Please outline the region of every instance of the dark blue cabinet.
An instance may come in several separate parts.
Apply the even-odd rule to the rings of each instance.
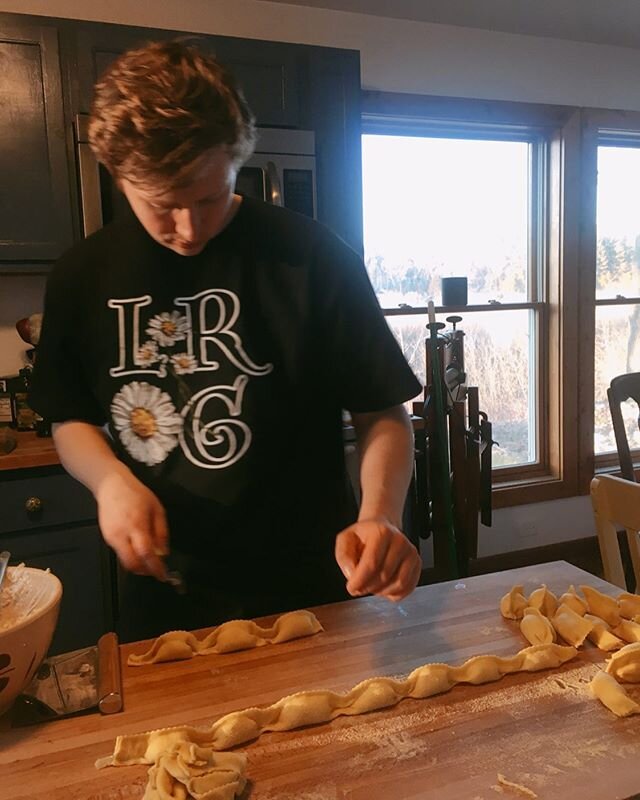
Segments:
[[[215,56],[233,70],[260,125],[300,128],[301,109],[305,99],[300,96],[304,86],[304,74],[307,48],[298,45],[211,35],[193,34],[193,44]],[[177,37],[189,37],[189,32],[182,32],[93,23],[76,23],[71,36],[74,43],[70,56],[75,62],[69,74],[74,89],[73,100],[76,113],[89,113],[93,95],[93,85],[107,66],[122,52],[150,41],[162,41]]]
[[[362,248],[362,213],[360,135],[360,68],[358,51],[204,34],[0,13],[0,66],[3,78],[0,90],[0,219],[0,271],[13,271],[18,264],[33,271],[40,262],[42,272],[82,233],[79,186],[79,160],[75,147],[74,123],[76,116],[90,111],[94,84],[109,63],[123,51],[152,40],[164,40],[180,36],[192,37],[197,46],[216,55],[234,71],[260,126],[313,130],[316,138],[318,218],[360,252]]]
[[[74,240],[68,159],[68,142],[63,107],[58,31],[55,25],[44,22],[15,23],[15,19],[0,15],[0,207],[0,262],[50,261],[57,258]]]
[[[59,620],[50,653],[58,653],[94,644],[102,633],[113,629],[113,591],[114,579],[110,552],[103,541],[96,520],[95,504],[89,492],[67,474],[61,473],[35,476],[0,476],[0,549],[10,550],[12,566],[23,562],[28,566],[51,570],[63,583],[63,592]]]

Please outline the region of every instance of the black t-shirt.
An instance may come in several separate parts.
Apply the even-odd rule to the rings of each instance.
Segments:
[[[326,552],[337,532],[355,518],[344,466],[341,423],[341,409],[359,412],[383,410],[415,396],[420,389],[382,315],[361,259],[322,225],[292,212],[245,198],[234,219],[198,256],[182,257],[153,241],[133,215],[107,226],[73,248],[56,265],[48,281],[43,325],[30,401],[41,415],[54,422],[74,419],[108,427],[118,455],[160,498],[168,512],[172,543],[188,551],[273,553],[275,548]]]

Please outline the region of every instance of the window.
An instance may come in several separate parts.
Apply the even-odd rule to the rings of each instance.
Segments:
[[[378,93],[363,94],[363,171],[365,256],[371,279],[387,319],[416,373],[424,380],[427,302],[433,298],[440,322],[453,312],[462,316],[468,382],[479,386],[480,404],[494,422],[494,438],[499,442],[494,467],[494,507],[586,494],[595,471],[618,467],[606,391],[612,377],[640,368],[640,113]],[[468,306],[454,309],[441,307],[440,279],[446,276],[467,275],[469,290]],[[626,416],[630,442],[640,453],[640,432],[635,410],[628,408]]]
[[[640,184],[640,134],[600,131],[598,135],[597,158],[595,324],[594,369],[594,449],[596,456],[617,452],[606,392],[612,378],[623,373],[640,371],[640,201],[637,188]],[[630,447],[640,448],[640,435],[635,404],[629,403],[622,407]]]
[[[472,122],[461,124],[440,119],[404,120],[365,115],[362,138],[364,238],[365,261],[379,302],[412,368],[423,383],[425,379],[425,348],[427,303],[433,299],[441,322],[454,311],[462,317],[461,327],[465,333],[465,367],[469,385],[478,385],[481,407],[494,423],[496,481],[540,469],[545,456],[544,381],[540,366],[545,332],[543,328],[546,251],[544,237],[547,210],[549,133],[534,126]],[[468,282],[468,307],[448,310],[441,305],[441,277],[466,275]]]
[[[439,322],[454,314],[462,317],[468,385],[478,385],[480,405],[495,425],[493,508],[572,496],[582,490],[580,464],[593,457],[593,428],[589,420],[593,387],[593,292],[589,282],[591,255],[583,245],[584,216],[587,212],[583,134],[583,111],[577,108],[375,92],[363,93],[363,194],[365,262],[384,313],[414,371],[424,380],[427,303],[433,299]],[[468,277],[468,306],[443,308],[440,280],[448,275]]]
[[[631,371],[640,371],[640,343],[636,329],[640,320],[640,263],[639,259],[640,203],[637,198],[637,181],[640,176],[640,112],[581,109],[579,146],[581,151],[578,186],[580,193],[580,237],[576,267],[579,314],[577,342],[579,412],[578,451],[579,463],[578,490],[586,494],[594,474],[599,471],[618,471],[619,464],[606,392],[612,377]],[[631,448],[640,448],[637,413],[622,406]]]

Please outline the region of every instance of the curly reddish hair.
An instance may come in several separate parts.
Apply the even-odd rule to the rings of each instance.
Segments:
[[[216,147],[225,147],[233,160],[240,166],[252,154],[256,139],[255,120],[232,73],[214,58],[181,41],[153,42],[123,54],[111,64],[96,85],[89,123],[89,141],[94,154],[116,179],[123,178],[140,185],[149,182],[165,185],[179,185],[191,168],[206,151]]]

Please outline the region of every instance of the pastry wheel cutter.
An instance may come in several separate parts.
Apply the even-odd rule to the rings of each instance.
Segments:
[[[72,715],[96,712],[109,714],[121,711],[123,706],[120,659],[117,635],[110,631],[99,638],[97,645],[53,656],[43,661],[31,682],[17,699],[11,713],[13,727],[66,717]]]

